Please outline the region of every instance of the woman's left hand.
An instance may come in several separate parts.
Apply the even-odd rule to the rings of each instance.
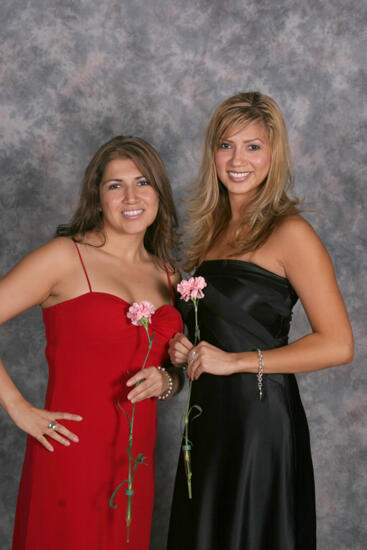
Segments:
[[[190,350],[187,374],[190,380],[197,380],[203,372],[215,375],[228,375],[234,373],[234,354],[222,351],[222,350],[204,341],[203,341]]]
[[[130,391],[127,397],[132,403],[138,402],[148,398],[158,397],[168,391],[169,385],[169,380],[165,372],[154,367],[149,367],[139,371],[127,381],[127,387],[134,386],[138,383],[140,383]]]

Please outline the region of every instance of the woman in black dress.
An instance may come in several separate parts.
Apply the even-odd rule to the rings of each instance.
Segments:
[[[314,481],[308,428],[294,373],[313,371],[350,362],[353,355],[352,331],[328,253],[310,225],[300,216],[296,201],[288,196],[292,182],[286,126],[279,107],[271,98],[254,91],[231,97],[220,105],[209,122],[200,177],[191,205],[189,225],[192,231],[189,261],[197,276],[204,276],[208,285],[199,306],[200,343],[193,348],[194,316],[192,304],[181,302],[183,317],[189,329],[189,335],[177,334],[170,344],[170,359],[177,364],[188,363],[188,377],[194,381],[191,402],[203,408],[202,415],[190,423],[193,498],[189,501],[182,455],[178,467],[171,517],[168,550],[315,550],[316,544]],[[288,334],[293,308],[299,296],[312,328],[311,333],[288,345]]]

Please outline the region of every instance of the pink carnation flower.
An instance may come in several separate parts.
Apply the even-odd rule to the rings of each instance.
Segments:
[[[203,277],[199,276],[200,277],[192,277],[187,280],[182,280],[177,286],[177,291],[181,294],[181,298],[186,302],[193,299],[200,299],[204,297],[204,293],[201,291],[208,285]]]
[[[144,320],[146,324],[147,323],[151,323],[151,317],[155,312],[155,308],[149,301],[143,301],[139,303],[134,302],[129,308],[127,316],[135,326],[144,326]]]

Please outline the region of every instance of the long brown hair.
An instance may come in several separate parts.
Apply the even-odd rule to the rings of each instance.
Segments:
[[[240,221],[234,239],[230,244],[233,256],[257,249],[267,240],[277,223],[281,218],[298,212],[298,200],[287,195],[293,184],[290,154],[286,128],[283,116],[277,103],[270,97],[257,92],[248,92],[235,95],[221,103],[212,116],[207,127],[202,163],[193,197],[189,200],[188,219],[187,227],[191,243],[188,248],[188,268],[192,269],[198,265],[219,235],[224,230],[231,218],[231,209],[227,190],[218,178],[214,158],[214,154],[221,140],[233,130],[242,128],[252,123],[259,122],[265,124],[272,151],[270,169],[265,181],[261,184],[255,196],[241,213]]]
[[[82,183],[79,204],[69,224],[59,225],[56,231],[56,236],[65,236],[70,237],[77,241],[82,241],[87,232],[95,231],[103,235],[103,218],[100,207],[99,188],[106,166],[110,161],[123,158],[131,159],[158,194],[159,200],[159,206],[156,218],[146,231],[144,238],[144,245],[147,251],[157,257],[160,262],[172,265],[178,245],[177,223],[177,215],[173,200],[171,186],[163,162],[155,149],[147,142],[141,138],[129,136],[116,136],[100,147],[93,157],[86,169]]]

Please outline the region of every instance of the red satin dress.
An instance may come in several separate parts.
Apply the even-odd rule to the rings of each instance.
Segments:
[[[148,342],[144,327],[135,327],[126,316],[130,304],[118,297],[107,293],[93,291],[80,252],[77,248],[89,287],[88,293],[44,309],[43,314],[47,340],[46,355],[49,367],[49,378],[45,406],[47,410],[71,412],[83,416],[82,422],[60,421],[79,436],[80,441],[66,447],[54,441],[54,452],[49,452],[34,438],[28,437],[25,458],[19,491],[12,550],[148,550],[154,494],[154,455],[157,426],[157,399],[147,399],[137,404],[135,412],[133,454],[144,453],[147,464],[138,467],[134,482],[133,517],[130,532],[130,542],[126,544],[125,515],[127,499],[124,486],[116,498],[117,509],[109,508],[109,499],[118,484],[128,477],[128,460],[126,452],[129,431],[127,420],[116,404],[118,399],[130,416],[132,405],[127,399],[126,380],[141,368],[147,349]],[[150,334],[156,333],[147,366],[161,365],[168,360],[167,343],[176,332],[182,331],[182,322],[179,312],[171,305],[163,305],[156,311],[149,326]],[[167,271],[168,282],[173,296],[172,285]]]

